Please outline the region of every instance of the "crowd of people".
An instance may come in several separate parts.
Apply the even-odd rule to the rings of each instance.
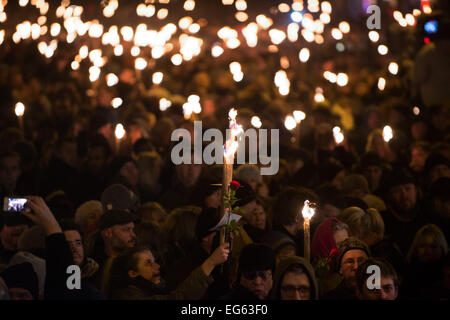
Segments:
[[[219,66],[235,59],[226,55],[218,59],[205,55],[176,68],[168,61],[163,85],[151,85],[151,71],[136,72],[129,67],[135,61],[130,56],[115,57],[108,65],[119,70],[119,85],[109,88],[103,79],[91,84],[82,65],[77,72],[70,68],[71,57],[79,49],[72,45],[60,46],[51,60],[40,55],[34,42],[16,44],[5,40],[0,51],[0,194],[1,198],[26,198],[26,211],[17,212],[3,211],[0,226],[0,299],[23,300],[53,299],[76,300],[128,299],[185,300],[343,300],[448,299],[450,295],[450,257],[448,251],[450,219],[450,102],[435,96],[430,106],[420,87],[419,75],[413,72],[390,78],[383,94],[376,87],[379,66],[363,51],[371,43],[362,41],[367,32],[355,30],[346,44],[348,52],[337,54],[330,49],[311,48],[311,61],[294,69],[290,98],[281,98],[273,87],[272,78],[263,75],[276,72],[279,57],[249,49],[242,64],[247,78],[239,85]],[[258,114],[266,129],[280,129],[280,165],[277,175],[260,175],[260,164],[235,164],[233,174],[237,203],[242,216],[232,240],[221,243],[218,229],[222,200],[222,165],[173,164],[171,134],[176,127],[194,131],[193,120],[201,120],[204,128],[226,129],[228,109],[238,104],[238,122],[246,129],[252,127],[251,118]],[[307,199],[318,208],[311,221],[311,259],[305,259],[302,207]],[[327,82],[313,71],[325,69],[345,68],[351,80],[348,86],[338,87]],[[198,93],[202,102],[203,112],[188,119],[183,114],[183,97]],[[284,117],[300,104],[307,117],[292,131],[283,126]],[[75,264],[81,270],[80,287],[69,289],[67,268]],[[369,288],[370,267],[376,265],[381,271],[379,286]],[[23,101],[26,108],[21,127],[12,110],[16,101]],[[117,140],[114,135],[114,125],[120,121],[126,126],[126,138]],[[326,100],[318,103],[314,98],[317,82],[324,89]],[[343,127],[344,141],[336,141],[332,132],[335,126]],[[172,100],[172,106],[163,112],[159,107],[159,98]],[[382,133],[384,125],[392,126],[393,138],[387,141]],[[111,107],[111,100],[120,95],[124,104],[116,110]],[[413,64],[414,58],[406,56],[404,66]],[[403,38],[394,28],[391,37]],[[415,96],[410,83],[419,85]]]

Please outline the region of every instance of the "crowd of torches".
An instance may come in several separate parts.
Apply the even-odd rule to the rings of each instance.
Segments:
[[[206,47],[203,38],[195,36],[205,24],[205,19],[194,20],[191,16],[187,15],[179,19],[177,24],[170,22],[158,30],[150,29],[144,22],[134,27],[126,25],[121,26],[111,25],[108,30],[97,20],[83,21],[81,17],[84,10],[83,6],[70,5],[70,0],[62,0],[55,13],[56,17],[64,20],[61,24],[57,22],[47,25],[50,4],[44,0],[18,0],[20,7],[33,6],[39,10],[40,15],[35,22],[25,21],[19,22],[13,35],[4,30],[0,30],[0,46],[9,35],[16,44],[26,39],[38,40],[45,35],[46,40],[37,42],[38,51],[47,58],[52,58],[58,48],[58,43],[64,41],[71,43],[78,39],[80,43],[79,51],[69,65],[75,71],[79,69],[84,60],[88,59],[90,66],[88,70],[88,78],[93,84],[102,77],[102,69],[109,60],[104,48],[111,45],[114,56],[122,56],[127,49],[131,56],[135,57],[134,65],[138,79],[141,71],[149,67],[149,58],[144,49],[149,47],[151,59],[157,60],[168,54],[173,66],[179,66],[185,61],[190,61],[201,53]],[[217,39],[209,49],[212,57],[217,58],[227,50],[233,50],[243,45],[241,35],[248,47],[257,47],[261,32],[266,32],[270,41],[268,48],[270,52],[278,52],[280,44],[286,41],[294,43],[298,41],[300,36],[308,43],[324,44],[326,26],[332,22],[333,7],[329,1],[305,0],[294,0],[290,3],[280,3],[276,9],[281,13],[289,13],[292,21],[284,28],[279,26],[275,28],[273,19],[264,14],[258,14],[255,19],[242,27],[240,32],[229,26],[224,26],[217,31]],[[161,5],[168,4],[171,0],[147,0],[136,5],[136,13],[139,17],[166,19],[170,14],[167,8],[157,8],[156,4]],[[290,81],[286,70],[296,65],[286,56],[280,56],[280,69],[274,74],[274,83],[282,97],[290,94]],[[423,13],[431,14],[431,8],[428,1],[422,1],[422,10],[416,9],[404,15],[399,11],[393,11],[393,17],[401,27],[415,26],[417,17]],[[235,19],[241,23],[248,21],[247,4],[245,0],[222,0],[222,4],[226,6],[234,5],[236,10]],[[183,106],[183,112],[186,119],[190,119],[193,114],[199,114],[202,110],[199,96],[194,94],[188,97]],[[331,83],[344,87],[351,81],[346,73],[328,70],[323,73],[323,77]],[[284,124],[288,130],[294,130],[306,116],[302,111],[297,110],[285,117]],[[342,21],[329,31],[332,38],[339,41],[351,31],[350,23]],[[372,30],[367,33],[370,41],[377,45],[377,51],[382,57],[390,52],[386,44],[380,43],[381,37],[378,31]],[[245,75],[240,63],[235,60],[228,65],[235,82],[243,81]],[[102,12],[106,18],[112,17],[119,8],[119,2],[116,0],[102,1],[104,5]],[[299,50],[298,58],[301,63],[307,63],[311,54],[310,49],[305,46]],[[119,77],[113,73],[108,73],[104,76],[108,87],[116,86],[119,82]],[[0,0],[0,24],[8,19],[6,11],[8,0]],[[18,102],[15,111],[22,129],[25,107],[22,102]],[[153,85],[160,85],[164,79],[164,71],[155,71],[152,75]],[[342,143],[344,136],[342,128],[334,127],[333,134],[337,144]],[[326,100],[323,89],[316,86],[314,100],[319,103]],[[393,60],[386,68],[391,75],[397,75],[399,71],[399,64]],[[182,8],[187,12],[192,12],[196,7],[195,0],[185,0]],[[159,99],[160,110],[164,111],[171,107],[172,103],[168,97]],[[387,77],[378,77],[377,86],[380,91],[386,90]],[[387,126],[382,130],[385,141],[392,139],[393,133],[391,127]],[[119,108],[123,103],[122,97],[114,97],[111,102],[112,108]],[[93,42],[85,42],[86,38],[99,39],[103,48],[94,47],[90,48]],[[252,126],[259,129],[262,125],[262,120],[255,115],[251,120]],[[118,140],[123,138],[125,131],[123,127],[116,127],[116,136]],[[339,42],[338,50],[345,50],[345,46]],[[320,12],[319,18],[315,20],[312,14]],[[421,113],[414,108],[414,114]],[[307,8],[309,13],[302,12]]]

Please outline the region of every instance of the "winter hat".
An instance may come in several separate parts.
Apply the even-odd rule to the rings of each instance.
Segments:
[[[46,272],[46,261],[43,259],[32,254],[28,252],[18,252],[10,259],[9,266],[17,265],[23,263],[27,262],[31,263],[36,274],[38,279],[39,287],[39,292],[41,295],[44,291]]]
[[[99,230],[102,231],[108,228],[112,227],[116,225],[123,225],[127,224],[131,222],[135,222],[136,218],[133,214],[125,210],[123,210],[114,209],[106,212],[101,216],[99,223]]]
[[[138,199],[134,193],[129,189],[121,184],[114,184],[107,187],[104,191],[101,196],[101,202],[103,207],[103,211],[105,212],[112,209],[123,210],[129,210],[134,212],[137,207],[138,203]]]
[[[5,282],[8,288],[22,288],[28,290],[36,301],[39,296],[39,287],[38,278],[30,262],[25,262],[23,263],[14,265],[9,267],[3,271],[0,275]]]
[[[240,255],[239,260],[239,274],[256,271],[274,270],[275,266],[275,256],[272,249],[268,245],[252,243],[243,248]]]
[[[237,206],[241,207],[255,200],[256,200],[256,195],[254,191],[250,185],[245,182],[240,180],[237,180],[240,184],[239,188],[236,191],[236,198],[238,199],[235,204],[235,206]]]
[[[343,191],[345,195],[351,194],[354,191],[360,189],[364,190],[365,193],[369,193],[369,189],[367,180],[363,175],[357,174],[350,174],[344,178],[342,186],[342,191]]]
[[[219,220],[219,213],[217,209],[212,208],[203,209],[199,216],[197,221],[196,232],[197,239],[200,241],[205,237],[212,233],[211,229],[218,224]]]
[[[45,243],[46,235],[43,229],[39,226],[36,225],[24,231],[20,236],[18,240],[18,251],[26,251],[43,258],[45,257]]]
[[[409,170],[409,169],[402,167],[397,167],[389,174],[386,180],[386,185],[385,192],[389,192],[391,188],[397,186],[411,183],[415,185],[416,181],[414,177]]]
[[[103,207],[101,202],[97,200],[91,200],[85,202],[79,206],[75,213],[75,221],[78,225],[82,226],[90,214],[94,213],[98,213],[103,214]]]
[[[341,261],[345,253],[350,250],[360,250],[364,251],[367,255],[369,257],[371,256],[369,247],[363,242],[360,240],[354,237],[350,237],[339,243],[338,249],[337,264],[337,270],[339,270],[341,265]]]

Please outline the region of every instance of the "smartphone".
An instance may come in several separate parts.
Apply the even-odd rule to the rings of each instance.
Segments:
[[[23,198],[11,198],[5,197],[4,200],[3,211],[8,212],[21,212],[26,211],[25,203],[26,204],[27,203],[27,199]]]
[[[437,20],[433,20],[426,22],[424,25],[424,29],[427,34],[435,34],[438,32],[439,26],[439,25]]]

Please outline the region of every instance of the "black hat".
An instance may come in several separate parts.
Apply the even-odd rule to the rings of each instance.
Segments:
[[[236,191],[236,198],[238,199],[235,204],[235,206],[237,206],[241,207],[255,200],[256,200],[256,195],[254,191],[250,185],[245,182],[241,180],[237,180],[240,184],[239,188]]]
[[[275,256],[273,252],[272,248],[264,244],[260,244],[252,243],[243,248],[240,255],[239,260],[239,275],[246,272],[272,270],[275,268]]]
[[[127,210],[135,212],[139,204],[139,199],[130,189],[125,186],[121,184],[114,184],[107,187],[104,191],[101,196],[101,200],[104,211],[113,209],[118,210]]]
[[[217,209],[213,208],[206,208],[208,209],[203,209],[199,216],[197,221],[196,232],[197,239],[200,241],[205,237],[214,232],[209,230],[213,228],[213,227],[217,225],[219,221],[219,213]]]
[[[388,192],[393,187],[406,184],[416,184],[416,181],[409,169],[402,167],[397,167],[389,174],[386,180],[386,187],[385,191]]]
[[[108,228],[112,227],[116,225],[123,225],[136,221],[136,220],[135,216],[131,213],[125,210],[120,210],[114,209],[106,212],[100,217],[99,224],[99,230],[103,231],[104,230]]]
[[[23,263],[14,265],[9,267],[3,271],[0,275],[4,280],[8,288],[22,288],[28,290],[37,301],[39,294],[39,284],[37,275],[33,268],[32,264],[28,262]]]

